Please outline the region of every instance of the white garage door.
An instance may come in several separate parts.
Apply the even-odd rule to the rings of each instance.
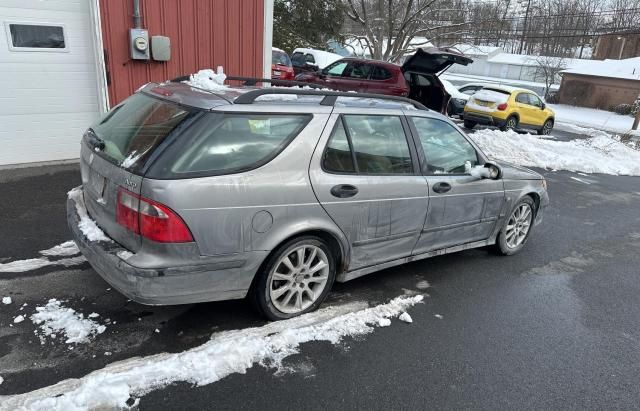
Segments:
[[[90,5],[88,0],[1,0],[0,5],[0,130],[0,165],[71,159],[79,157],[79,142],[84,131],[99,115],[99,100]]]

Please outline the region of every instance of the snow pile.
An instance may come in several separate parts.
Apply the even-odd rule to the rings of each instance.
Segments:
[[[138,159],[141,158],[144,153],[139,153],[138,155],[136,150],[135,150],[129,154],[119,165],[123,168],[128,168],[135,164]]]
[[[412,323],[413,321],[411,316],[406,312],[404,312],[399,316],[399,320],[400,320],[407,323]]]
[[[13,322],[17,324],[23,322],[24,320],[24,316],[20,315],[19,315],[13,319]]]
[[[82,187],[77,187],[68,192],[68,198],[73,200],[76,206],[76,210],[80,219],[78,226],[84,235],[91,241],[101,241],[112,242],[88,215],[84,203]]]
[[[469,135],[483,150],[489,157],[525,166],[565,170],[589,173],[601,173],[606,174],[640,176],[640,152],[610,137],[602,135],[582,140],[576,140],[564,142],[543,139],[527,134],[519,134],[513,131],[502,132],[498,130],[483,129]]]
[[[50,260],[46,257],[42,257],[30,259],[13,261],[8,263],[0,264],[0,273],[17,273],[35,270],[43,267],[60,265],[67,267],[78,265],[83,263],[87,260],[82,256],[78,256],[56,260]]]
[[[2,298],[2,304],[6,305],[10,305],[12,302],[12,298],[9,296]]]
[[[90,341],[90,338],[105,331],[106,327],[92,320],[84,318],[83,314],[79,313],[72,309],[62,306],[61,302],[55,299],[50,299],[45,306],[36,307],[37,312],[30,317],[31,320],[34,324],[39,325],[42,335],[40,335],[41,342],[44,343],[47,336],[55,339],[59,335],[63,334],[66,338],[66,343],[86,343]]]
[[[167,353],[117,362],[79,379],[72,379],[28,393],[4,398],[3,409],[22,409],[53,410],[108,408],[124,407],[131,396],[139,396],[177,381],[184,381],[200,386],[213,383],[233,373],[244,373],[256,363],[266,367],[279,367],[285,358],[299,352],[300,344],[311,341],[327,341],[334,344],[349,336],[358,336],[371,333],[381,320],[396,317],[424,299],[421,295],[409,297],[398,297],[388,303],[369,308],[363,303],[353,303],[336,307],[331,307],[288,320],[271,323],[261,327],[217,333],[205,344],[180,353]]]
[[[80,251],[75,243],[71,240],[55,246],[49,249],[40,251],[39,254],[46,256],[70,256],[75,255],[80,253]]]
[[[627,132],[632,128],[634,117],[621,115],[607,111],[589,108],[577,107],[561,104],[547,104],[555,113],[556,124],[574,124],[583,127],[593,128],[616,133],[623,133]]]
[[[185,83],[195,87],[211,91],[217,91],[226,90],[228,87],[224,83],[226,76],[224,73],[222,66],[217,66],[217,72],[215,72],[211,69],[203,69],[190,76],[190,80]]]

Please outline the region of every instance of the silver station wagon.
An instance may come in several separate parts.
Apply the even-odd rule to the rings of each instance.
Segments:
[[[284,319],[317,309],[335,282],[343,282],[399,264],[476,247],[493,246],[500,254],[511,255],[521,250],[548,203],[545,179],[531,170],[492,161],[450,120],[414,101],[398,97],[288,88],[231,87],[214,93],[177,82],[147,85],[108,113],[85,133],[81,145],[82,185],[68,201],[68,223],[83,254],[102,277],[125,296],[143,304],[162,305],[249,298],[268,319]],[[82,227],[85,218],[92,219],[107,237],[91,241]]]

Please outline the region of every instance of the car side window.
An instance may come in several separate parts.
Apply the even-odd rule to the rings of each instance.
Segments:
[[[529,99],[528,97],[528,93],[519,93],[516,97],[516,102],[518,103],[530,105],[531,104]]]
[[[541,108],[542,106],[542,102],[537,96],[532,94],[528,94],[528,97],[531,105]]]
[[[415,117],[410,117],[416,130],[426,158],[427,172],[430,174],[463,174],[467,173],[467,164],[472,167],[479,164],[477,153],[475,149],[464,136],[451,125],[441,120],[431,118]]]
[[[342,75],[350,78],[363,79],[367,79],[371,70],[371,65],[360,63],[351,63]]]
[[[328,76],[329,75],[336,76],[342,76],[344,71],[348,64],[347,62],[337,62],[326,68]]]
[[[413,167],[406,135],[400,117],[385,115],[344,115],[343,117],[349,139],[356,158],[356,170],[363,174],[413,174]]]
[[[379,66],[373,66],[371,73],[370,79],[373,80],[386,80],[391,78],[392,76],[391,72]]]
[[[323,158],[323,168],[327,171],[339,173],[356,173],[351,147],[344,127],[343,121],[339,120],[328,142]]]
[[[311,54],[306,54],[305,57],[306,62],[308,63],[315,64],[315,59],[313,55]]]

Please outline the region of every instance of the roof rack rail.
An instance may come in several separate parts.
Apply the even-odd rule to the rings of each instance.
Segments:
[[[277,86],[292,86],[307,87],[315,89],[320,89],[324,87],[314,83],[310,83],[297,81],[276,79],[257,78],[251,77],[233,76],[229,76],[224,80],[238,81],[243,82],[245,86],[254,86],[258,83],[270,83]],[[170,82],[182,82],[190,80],[190,75],[183,75],[170,80]]]
[[[360,93],[320,90],[305,90],[293,88],[291,89],[284,89],[263,88],[248,91],[235,99],[233,104],[252,104],[259,97],[265,95],[301,95],[324,96],[319,105],[334,106],[338,97],[365,98],[395,101],[400,102],[414,106],[417,110],[429,110],[426,106],[414,100],[405,97],[368,93]]]

